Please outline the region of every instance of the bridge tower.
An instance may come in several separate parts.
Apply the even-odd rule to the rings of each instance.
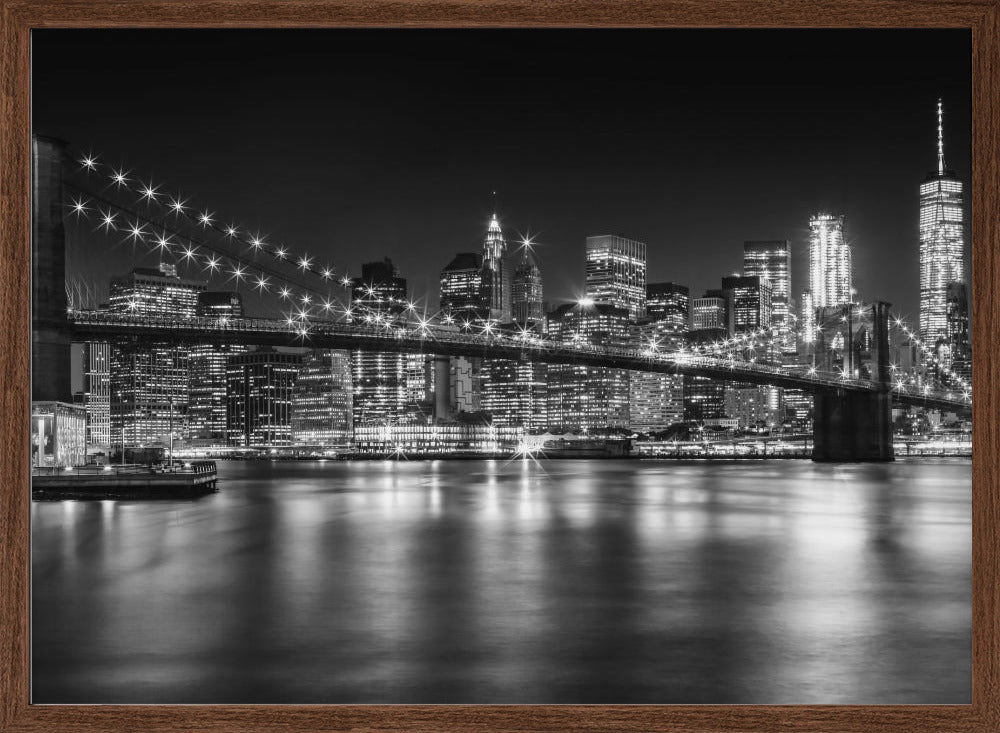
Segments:
[[[814,436],[813,461],[894,461],[892,437],[891,402],[891,381],[889,349],[889,303],[878,301],[863,308],[871,311],[863,314],[871,329],[871,349],[870,378],[881,386],[876,392],[866,392],[838,389],[817,392],[814,398]]]
[[[72,402],[70,370],[71,339],[67,317],[67,300],[65,282],[66,245],[63,221],[63,172],[66,155],[66,143],[56,139],[37,135],[32,138],[32,258],[31,262],[32,296],[32,401]]]

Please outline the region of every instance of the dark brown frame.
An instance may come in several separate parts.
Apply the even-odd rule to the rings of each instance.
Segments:
[[[981,732],[1000,730],[1000,584],[1000,442],[998,357],[989,340],[1000,334],[1000,231],[1000,168],[997,163],[1000,125],[1000,0],[368,0],[0,0],[0,349],[0,731],[345,730],[685,730]],[[30,29],[57,27],[227,27],[382,26],[476,26],[919,27],[972,28],[973,160],[971,186],[972,289],[971,318],[976,347],[974,354],[973,564],[972,705],[935,706],[359,706],[34,706],[29,704],[29,461],[25,437],[29,431],[30,307],[29,109]]]

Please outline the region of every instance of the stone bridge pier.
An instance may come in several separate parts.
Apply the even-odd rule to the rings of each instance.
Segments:
[[[881,385],[880,390],[869,392],[842,390],[818,391],[814,397],[814,421],[813,460],[822,462],[881,461],[894,461],[891,410],[891,382],[889,350],[889,303],[879,301],[863,307],[865,323],[869,326],[871,359],[869,365],[871,379]],[[844,363],[853,372],[852,357]],[[847,307],[850,312],[856,310],[854,305]]]
[[[62,188],[64,160],[67,146],[62,141],[36,135],[32,141],[32,243],[31,262],[32,292],[32,400],[71,402],[71,339],[67,314],[65,279],[66,250]]]

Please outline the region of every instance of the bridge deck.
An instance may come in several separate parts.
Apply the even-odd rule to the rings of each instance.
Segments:
[[[660,351],[557,342],[530,335],[494,331],[490,333],[464,333],[457,328],[439,325],[408,326],[399,324],[377,326],[329,321],[310,321],[307,325],[275,319],[223,319],[203,317],[180,320],[147,317],[134,318],[121,314],[74,310],[70,315],[71,333],[75,341],[132,339],[176,343],[238,343],[251,345],[416,353],[515,360],[624,369],[646,372],[698,376],[809,391],[883,392],[887,386],[871,380],[847,379],[838,374],[797,372],[778,365],[678,351]],[[969,406],[961,396],[893,390],[895,399],[901,402],[953,409]]]

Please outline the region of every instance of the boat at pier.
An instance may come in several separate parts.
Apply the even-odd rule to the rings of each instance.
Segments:
[[[32,471],[32,499],[40,500],[81,499],[188,498],[215,492],[217,475],[215,461],[194,461],[183,463],[156,465],[127,464],[123,465],[102,465],[90,464],[82,466],[54,467],[34,467]]]

